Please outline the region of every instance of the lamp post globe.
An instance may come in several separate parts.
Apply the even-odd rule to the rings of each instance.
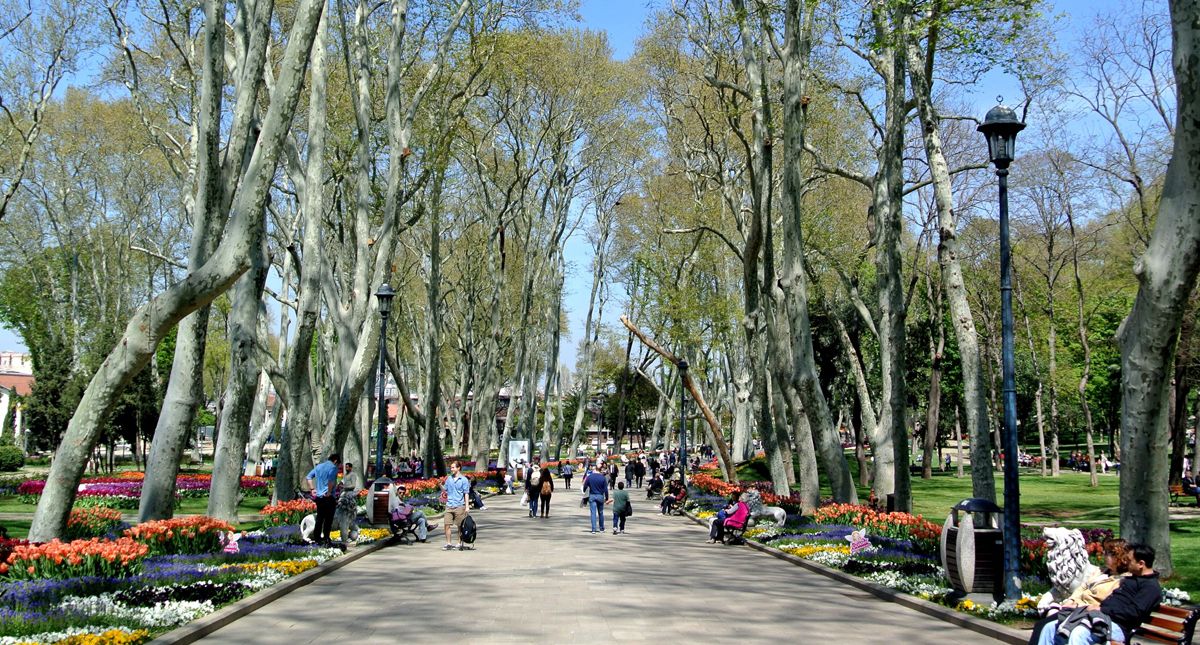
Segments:
[[[380,332],[378,383],[378,417],[376,451],[374,466],[376,479],[383,477],[383,458],[388,412],[385,395],[386,373],[386,325],[395,293],[389,284],[385,282],[380,286],[375,295],[378,301],[378,309],[381,317]]]
[[[1015,142],[1017,134],[1027,126],[1020,121],[1015,111],[1005,105],[997,105],[989,110],[985,116],[984,120],[976,129],[984,135],[987,142],[990,161],[995,165],[998,170],[1007,169],[1015,156]]]
[[[986,139],[990,161],[995,165],[998,178],[1001,313],[1002,321],[1002,360],[1003,394],[1002,453],[1004,457],[1003,566],[1004,597],[1013,600],[1021,598],[1020,577],[1020,553],[1019,456],[1015,380],[1015,356],[1012,300],[1011,251],[1009,226],[1007,177],[1009,166],[1014,159],[1016,135],[1026,126],[1012,109],[1001,104],[990,109],[977,129]]]

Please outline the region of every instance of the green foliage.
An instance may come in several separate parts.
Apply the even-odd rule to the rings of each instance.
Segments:
[[[55,337],[47,337],[38,352],[32,352],[34,382],[26,406],[26,417],[30,435],[30,448],[40,450],[47,450],[57,446],[81,397],[85,383],[82,376],[72,371],[72,351]]]
[[[24,466],[24,456],[22,452],[18,447],[11,445],[0,445],[0,472],[17,470]]]

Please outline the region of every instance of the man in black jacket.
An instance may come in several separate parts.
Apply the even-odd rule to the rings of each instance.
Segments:
[[[1142,544],[1134,544],[1129,546],[1133,554],[1133,563],[1129,569],[1130,576],[1121,578],[1119,585],[1115,591],[1098,605],[1091,605],[1086,608],[1104,615],[1096,618],[1107,619],[1111,624],[1111,640],[1126,643],[1133,630],[1147,620],[1160,603],[1162,591],[1157,572],[1152,569],[1156,554],[1152,547]],[[1102,636],[1098,638],[1094,631],[1083,625],[1075,626],[1067,637],[1058,633],[1059,622],[1051,622],[1043,627],[1037,642],[1041,645],[1084,645],[1107,642]]]

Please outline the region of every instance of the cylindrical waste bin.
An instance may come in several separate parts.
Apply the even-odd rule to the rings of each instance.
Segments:
[[[389,520],[389,511],[388,507],[389,497],[389,488],[392,483],[392,479],[385,477],[381,477],[372,482],[371,487],[371,498],[370,502],[367,506],[367,518],[369,523],[373,525],[387,524]]]
[[[1003,593],[1003,538],[1000,526],[1001,508],[989,500],[976,498],[968,498],[954,506],[943,527],[940,546],[942,564],[953,588],[962,593],[990,592],[994,594]]]

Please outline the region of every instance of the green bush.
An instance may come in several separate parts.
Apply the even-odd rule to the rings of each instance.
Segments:
[[[25,463],[24,455],[18,447],[11,445],[0,445],[0,471],[15,471],[23,467]]]

